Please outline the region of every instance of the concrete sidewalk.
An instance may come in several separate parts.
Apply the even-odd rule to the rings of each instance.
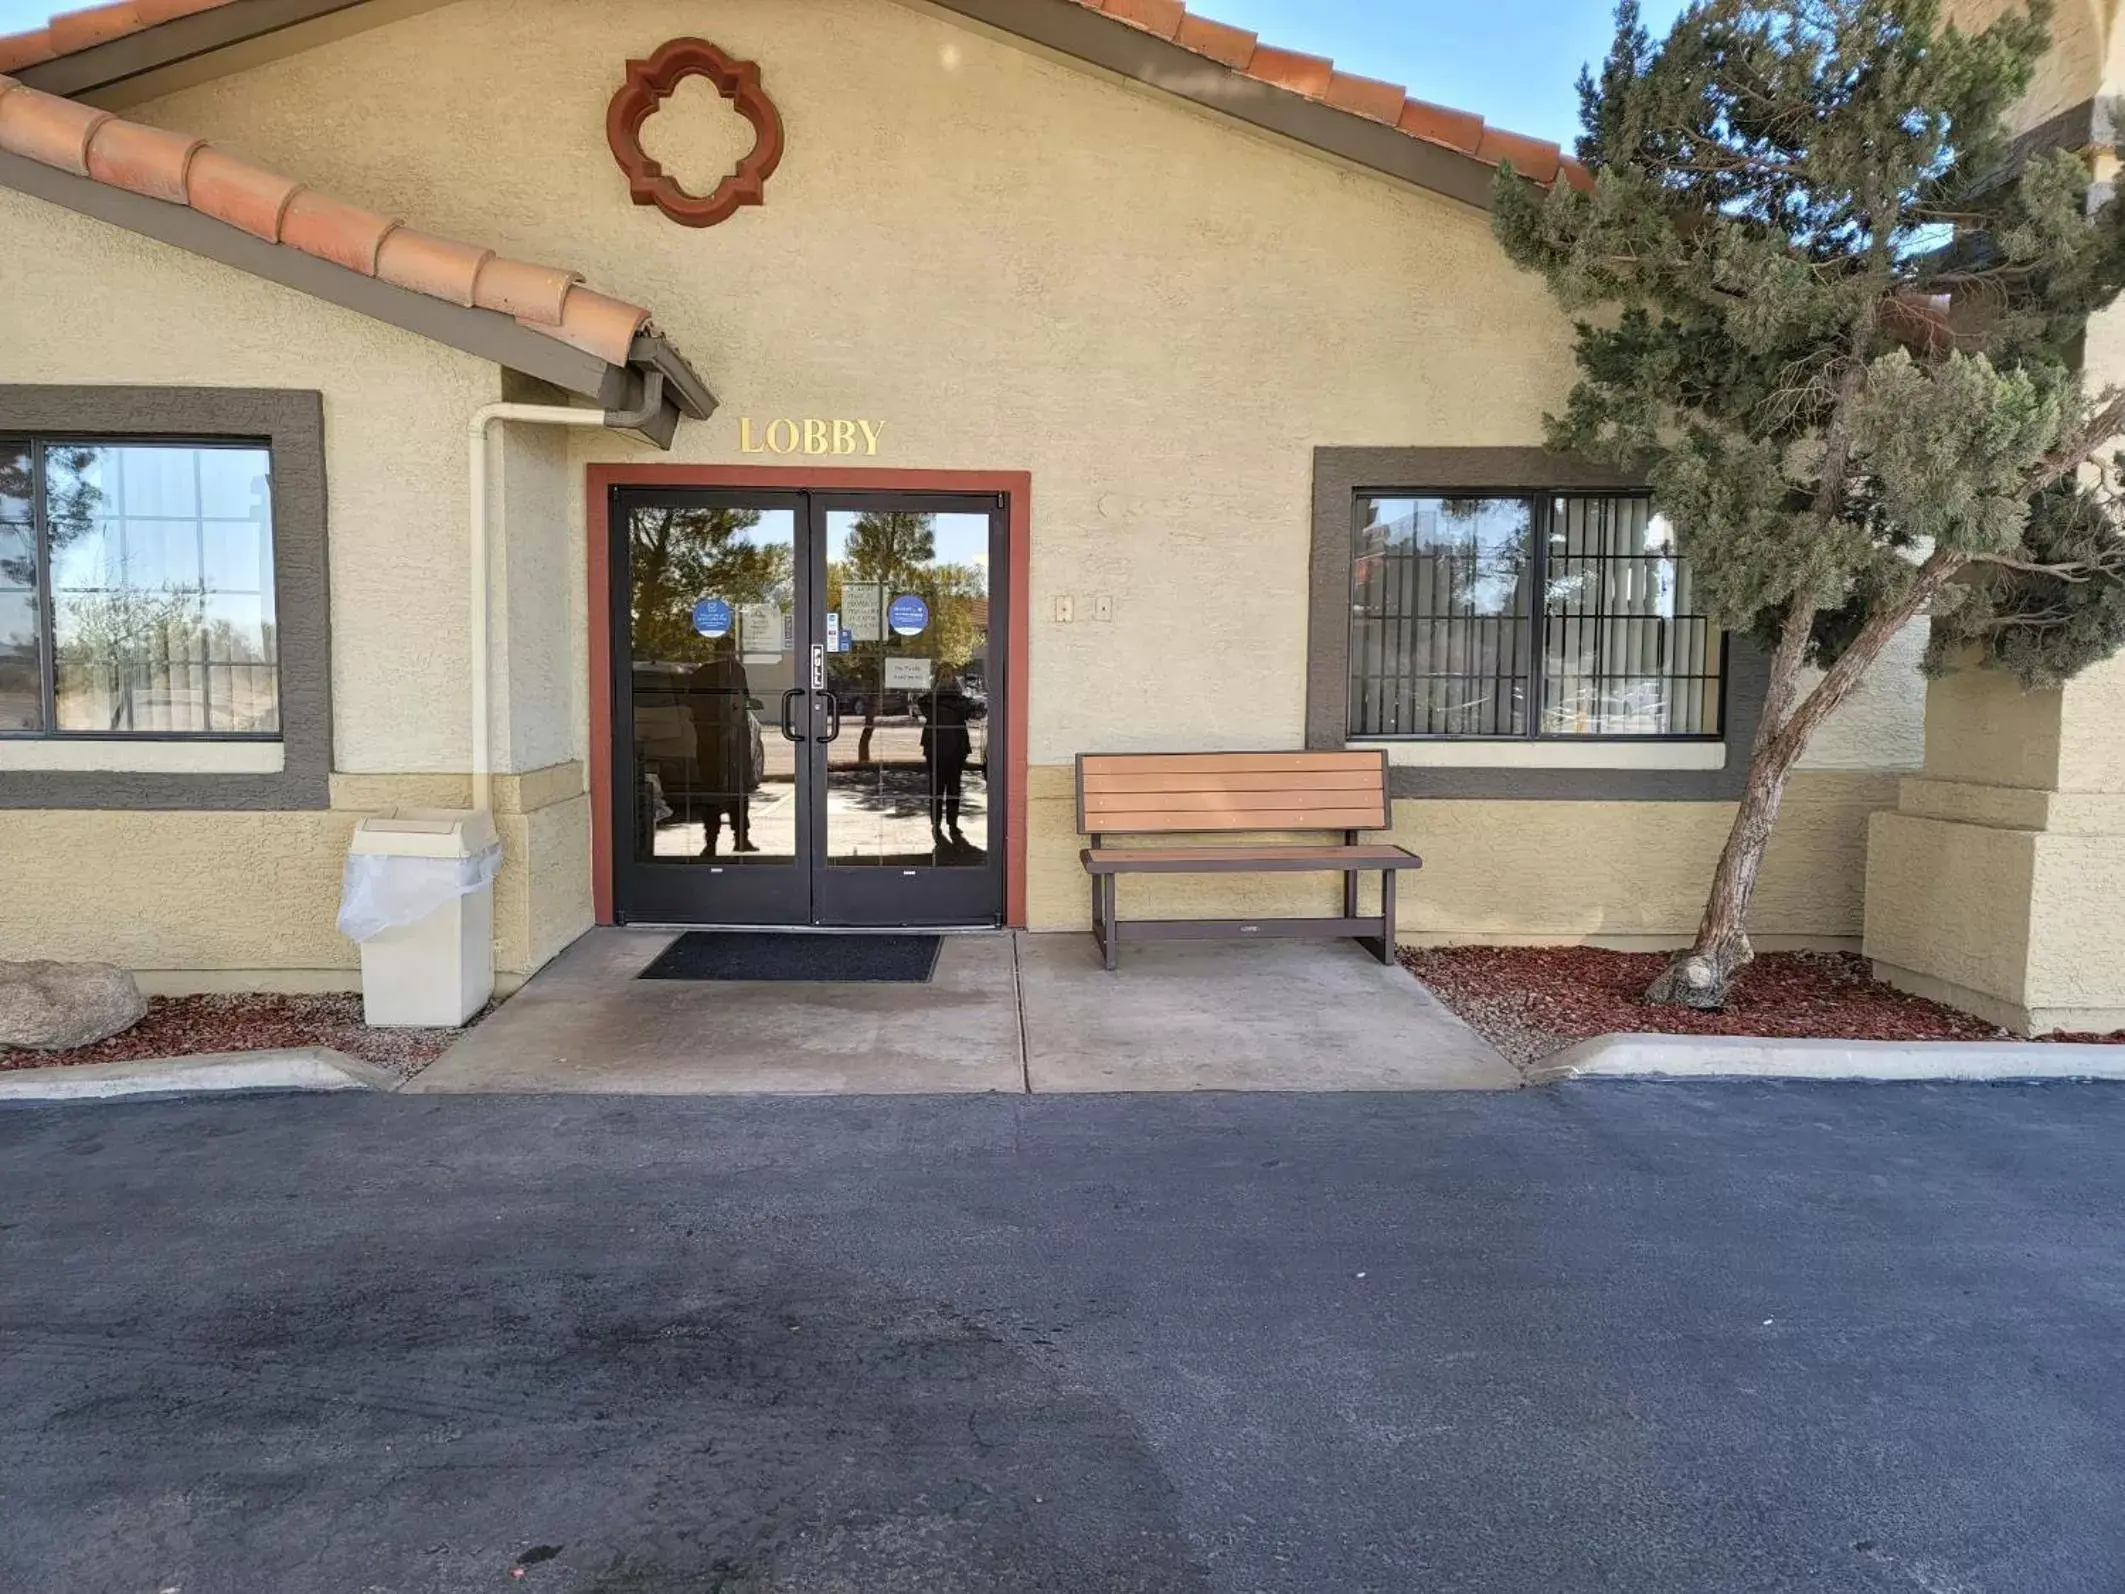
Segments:
[[[674,937],[671,931],[604,929],[589,933],[404,1088],[413,1093],[844,1094],[1105,1092],[1109,1091],[1518,1089],[1518,1072],[1401,969],[1383,967],[1350,943],[1200,943],[1132,950],[1121,972],[1105,973],[1087,935],[948,935],[929,984],[638,981],[635,976]]]

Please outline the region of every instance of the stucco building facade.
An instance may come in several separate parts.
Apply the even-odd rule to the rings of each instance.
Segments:
[[[1691,629],[1686,574],[1630,483],[1544,456],[1541,425],[1571,384],[1570,325],[1492,241],[1483,199],[1501,158],[1550,182],[1576,179],[1557,151],[1160,4],[1061,0],[726,0],[126,3],[0,47],[0,438],[23,462],[14,723],[0,727],[0,956],[112,957],[160,989],[351,987],[356,954],[333,926],[349,830],[380,806],[464,807],[481,763],[506,858],[497,888],[496,968],[515,984],[596,921],[833,922],[827,875],[862,866],[861,922],[1086,923],[1070,768],[1079,752],[1381,746],[1392,764],[1397,837],[1428,860],[1400,897],[1404,938],[1674,944],[1689,934],[1738,789],[1762,668],[1743,642]],[[1848,946],[1968,992],[2006,981],[1918,945],[1902,877],[1941,871],[1914,852],[1930,792],[1970,746],[1993,782],[2063,780],[2040,758],[2001,778],[1978,720],[1917,677],[1915,635],[1822,736],[1792,786],[1756,904],[1758,944]],[[695,35],[754,71],[780,132],[755,202],[707,226],[682,225],[632,192],[609,125],[630,64]],[[200,484],[240,446],[267,460],[242,547],[270,550],[269,604],[199,554],[177,580],[65,574],[79,549],[218,537],[205,485],[136,513],[117,501],[136,452],[190,449]],[[640,145],[685,191],[704,195],[764,137],[696,75],[641,125]],[[278,705],[229,729],[226,660],[182,676],[109,635],[147,595],[272,665]],[[1175,908],[1327,907],[1330,880],[1141,881]],[[487,625],[474,628],[469,449],[484,451]],[[609,427],[473,416],[501,403],[576,406]],[[676,527],[707,563],[648,572],[651,542]],[[64,470],[99,493],[66,550]],[[2077,684],[2052,716],[2000,709],[2016,728],[2081,723]],[[474,649],[485,655],[487,712],[474,735]]]

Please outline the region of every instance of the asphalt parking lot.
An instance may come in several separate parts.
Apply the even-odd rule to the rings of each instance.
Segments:
[[[745,1099],[289,1097],[0,1109],[0,1586],[12,1591],[596,1591],[1098,1591],[1102,1590],[1845,1591],[2004,1594],[2125,1588],[2125,1089],[2113,1086],[1600,1085],[1501,1094]]]

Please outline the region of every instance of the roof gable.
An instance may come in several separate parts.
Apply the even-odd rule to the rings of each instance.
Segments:
[[[1490,127],[1480,115],[1414,99],[1402,86],[1336,70],[1332,60],[1263,44],[1256,34],[1193,13],[1179,0],[936,0],[943,10],[1471,205],[1487,207],[1496,168],[1504,162],[1539,182],[1589,182],[1586,172],[1555,144]],[[292,48],[306,48],[306,29],[372,8],[389,16],[404,12],[407,0],[120,0],[56,17],[44,28],[0,37],[0,71],[53,94],[105,98],[184,64],[201,72],[217,53],[280,37]]]

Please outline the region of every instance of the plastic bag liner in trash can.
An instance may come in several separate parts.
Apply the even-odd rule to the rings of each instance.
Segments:
[[[502,848],[497,841],[466,857],[422,857],[353,853],[346,859],[338,929],[349,939],[363,943],[387,929],[413,924],[459,897],[472,893],[492,883],[500,866]]]

